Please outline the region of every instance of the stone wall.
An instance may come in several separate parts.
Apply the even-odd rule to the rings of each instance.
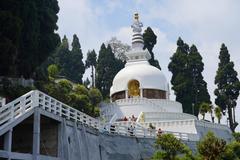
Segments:
[[[63,144],[63,159],[76,160],[135,160],[145,160],[150,159],[154,152],[155,151],[154,146],[155,139],[147,138],[140,138],[124,136],[119,135],[115,135],[107,133],[100,133],[94,129],[87,127],[83,125],[75,125],[70,122],[68,122],[63,125],[63,133],[61,137]],[[185,142],[194,152],[196,147],[196,142],[189,142]]]

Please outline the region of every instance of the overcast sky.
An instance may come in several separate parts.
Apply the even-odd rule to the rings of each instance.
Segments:
[[[203,74],[205,79],[208,84],[208,89],[213,103],[215,98],[213,92],[215,88],[214,79],[219,61],[218,57],[221,44],[225,43],[231,55],[231,59],[235,64],[235,68],[240,75],[240,0],[162,0],[88,0],[59,0],[59,4],[60,8],[58,24],[59,27],[58,32],[62,38],[65,34],[71,42],[72,34],[77,34],[79,38],[84,55],[86,59],[86,51],[94,49],[98,52],[101,44],[109,40],[115,36],[124,43],[131,44],[131,26],[134,12],[138,12],[145,28],[149,26],[152,28],[157,36],[157,43],[154,49],[155,56],[159,61],[163,72],[170,81],[171,75],[167,68],[170,58],[176,49],[176,42],[179,36],[189,45],[195,44],[202,56],[205,65]],[[239,97],[238,104],[237,120],[240,122],[240,99]]]

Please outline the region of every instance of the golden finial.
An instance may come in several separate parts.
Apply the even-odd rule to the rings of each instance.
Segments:
[[[139,16],[138,13],[135,13],[134,15],[134,19],[138,21],[139,20]]]

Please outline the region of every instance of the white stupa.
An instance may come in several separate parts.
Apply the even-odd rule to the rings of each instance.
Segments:
[[[219,136],[229,140],[231,139],[231,132],[228,126],[199,120],[194,116],[189,114],[183,113],[181,103],[169,100],[169,94],[170,94],[168,81],[162,71],[155,67],[149,64],[150,54],[147,50],[143,50],[143,43],[142,29],[143,25],[139,20],[137,12],[134,16],[134,21],[132,27],[133,31],[132,42],[132,47],[130,51],[126,53],[127,58],[127,62],[124,68],[118,72],[114,79],[110,92],[111,103],[105,103],[101,105],[101,115],[103,119],[111,124],[120,125],[130,125],[126,121],[126,117],[128,121],[132,121],[139,126],[147,129],[151,123],[158,131],[159,128],[166,132],[185,134],[192,140],[198,140],[209,130],[211,130]],[[133,120],[131,117],[137,117]]]

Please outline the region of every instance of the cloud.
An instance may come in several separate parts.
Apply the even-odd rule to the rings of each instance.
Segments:
[[[73,34],[77,34],[80,40],[80,41],[84,54],[86,54],[87,50],[92,49],[96,49],[96,46],[100,47],[100,45],[104,36],[106,35],[105,24],[101,22],[101,17],[102,13],[99,8],[95,8],[90,2],[91,1],[83,0],[59,0],[60,9],[59,16],[58,14],[59,18],[58,24],[59,28],[58,32],[61,36],[66,35],[71,40]]]
[[[214,79],[219,61],[218,57],[220,49],[221,43],[225,43],[228,47],[228,49],[231,55],[231,60],[235,61],[235,69],[240,67],[240,60],[239,55],[240,47],[239,43],[240,39],[240,31],[239,33],[240,23],[239,19],[240,11],[240,1],[226,0],[210,0],[212,1],[204,0],[199,1],[185,0],[177,0],[173,1],[165,1],[161,3],[158,1],[149,1],[148,5],[149,11],[145,14],[145,18],[152,22],[161,22],[161,24],[167,23],[171,30],[166,30],[165,34],[172,35],[176,42],[177,36],[181,36],[190,46],[193,42],[197,46],[203,58],[205,65],[205,69],[203,73],[205,79],[208,83],[208,87],[213,101],[214,103],[214,96],[213,92],[216,86],[214,84]]]

